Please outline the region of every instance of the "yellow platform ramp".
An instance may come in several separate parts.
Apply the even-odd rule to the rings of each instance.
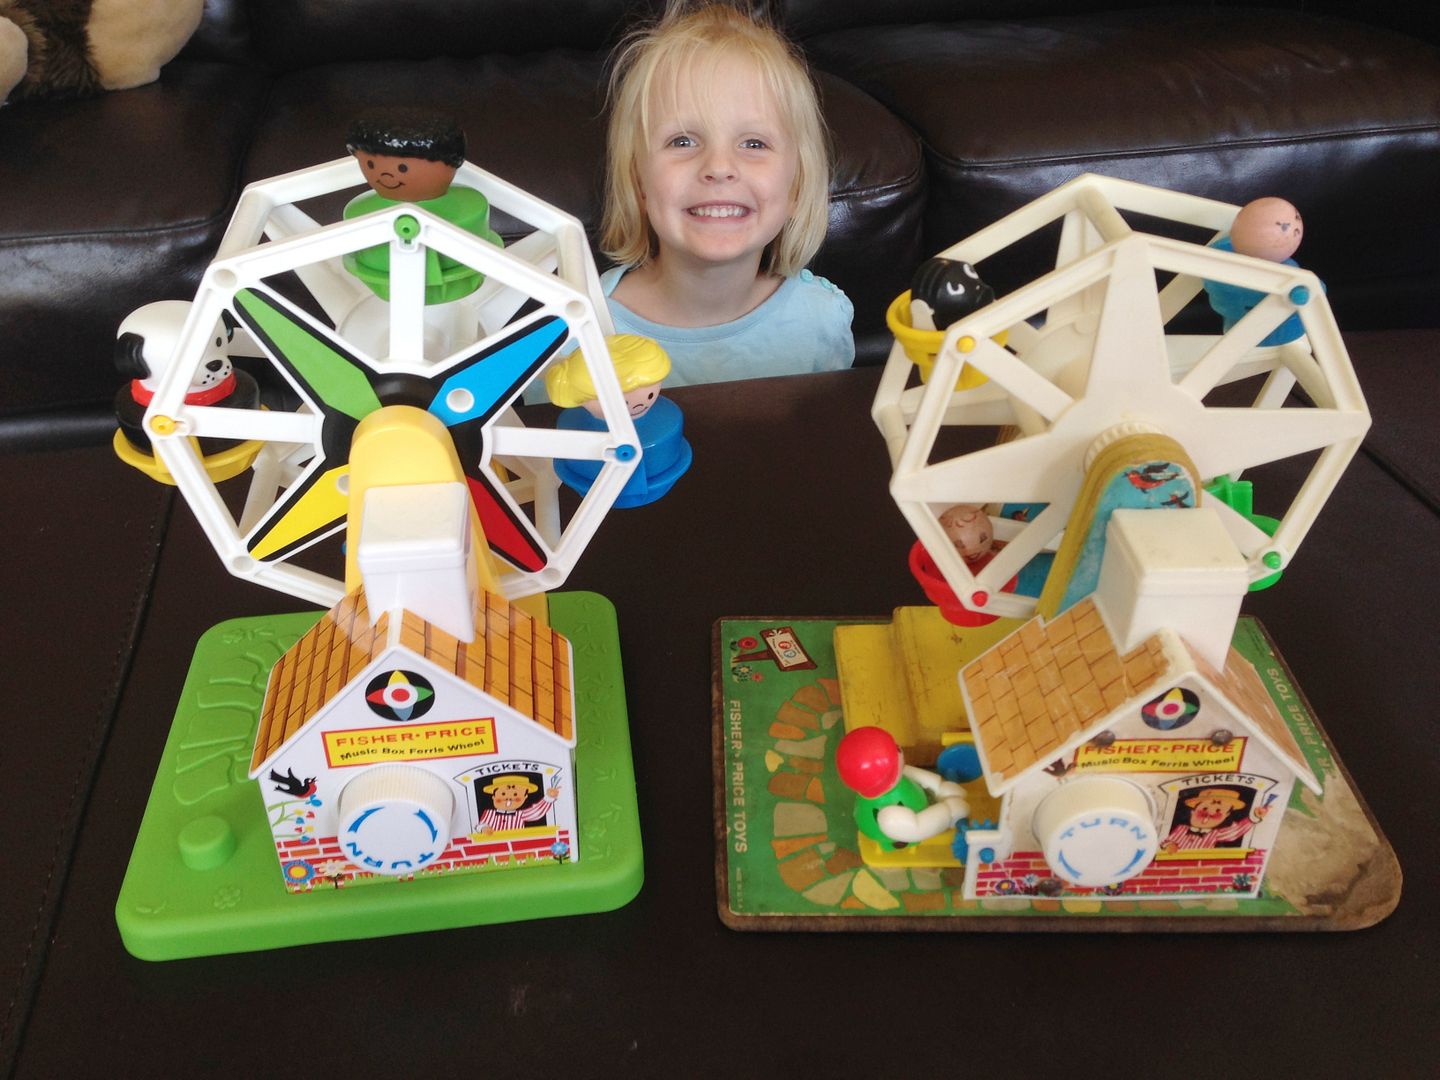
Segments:
[[[958,685],[959,668],[1019,627],[1021,620],[1001,619],[982,627],[958,627],[947,622],[934,605],[896,608],[891,624],[864,624],[841,626],[835,630],[835,650],[846,730],[873,724],[889,731],[914,763],[933,762],[941,749],[943,734],[969,730]]]

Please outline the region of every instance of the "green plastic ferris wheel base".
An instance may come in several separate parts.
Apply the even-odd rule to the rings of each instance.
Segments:
[[[282,881],[262,796],[246,775],[268,671],[253,661],[260,643],[271,654],[286,649],[317,621],[320,612],[235,619],[204,633],[196,649],[116,905],[116,920],[126,949],[141,960],[168,960],[605,911],[623,906],[637,895],[643,881],[643,858],[614,606],[596,593],[555,593],[548,598],[551,624],[572,641],[579,717],[575,765],[580,808],[581,858],[573,862],[454,874],[289,894]]]

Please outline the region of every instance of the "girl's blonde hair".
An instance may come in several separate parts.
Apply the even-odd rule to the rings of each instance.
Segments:
[[[652,339],[641,335],[610,335],[605,341],[623,393],[662,382],[671,370],[671,361],[662,347]],[[577,349],[568,358],[551,366],[545,376],[546,391],[552,403],[561,408],[574,408],[596,398],[597,392],[582,353]]]
[[[610,114],[605,206],[600,247],[610,258],[625,266],[641,266],[657,254],[657,244],[641,198],[639,167],[649,140],[655,94],[687,77],[719,94],[710,77],[723,61],[740,56],[753,62],[799,154],[792,197],[795,207],[778,236],[767,246],[762,268],[786,277],[803,269],[818,249],[828,226],[829,149],[816,89],[797,50],[771,26],[724,4],[709,4],[692,10],[684,3],[672,5],[658,23],[635,32],[619,45],[614,58],[609,87]]]

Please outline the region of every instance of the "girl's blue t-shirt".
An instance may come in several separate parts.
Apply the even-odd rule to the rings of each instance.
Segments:
[[[601,276],[601,283],[617,333],[642,335],[656,340],[669,355],[673,368],[664,385],[669,387],[845,369],[854,361],[853,304],[837,286],[806,269],[785,280],[768,299],[740,318],[727,323],[703,327],[672,327],[643,319],[610,296],[628,268],[616,266]]]

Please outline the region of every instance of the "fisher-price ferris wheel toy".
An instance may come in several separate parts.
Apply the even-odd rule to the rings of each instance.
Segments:
[[[1240,208],[1225,203],[1086,174],[943,251],[941,257],[983,267],[985,259],[1059,221],[1061,226],[1054,271],[928,335],[928,347],[903,318],[871,412],[892,456],[891,495],[964,608],[991,615],[1026,617],[1036,610],[1036,598],[1001,591],[1030,561],[1056,545],[1080,497],[1088,468],[1113,442],[1131,435],[1165,436],[1184,450],[1203,484],[1273,461],[1313,453],[1316,459],[1272,533],[1204,491],[1194,497],[1219,512],[1255,583],[1287,566],[1370,425],[1369,414],[1319,279],[1294,264],[1236,254],[1222,240]],[[1025,521],[992,514],[999,551],[980,569],[968,565],[945,535],[940,516],[954,504],[1023,505]],[[1170,322],[1202,289],[1250,290],[1251,308],[1219,334],[1171,333]],[[1010,436],[984,449],[936,460],[937,437],[946,425],[1000,425]],[[1208,244],[1180,241],[1136,229],[1127,213],[1207,235]],[[1260,382],[1249,404],[1236,404],[1221,388],[1246,379]],[[1273,345],[1286,323],[1299,316],[1300,334]],[[917,360],[930,370],[922,382],[911,377]]]
[[[309,601],[330,606],[344,594],[339,580],[289,561],[346,524],[349,440],[360,420],[386,404],[411,404],[441,419],[454,442],[506,596],[515,599],[562,584],[638,462],[638,441],[604,342],[612,328],[582,227],[575,218],[466,161],[454,181],[534,231],[503,247],[414,203],[401,203],[323,226],[299,204],[365,182],[357,159],[346,158],[249,185],[242,195],[215,259],[208,267],[145,412],[143,430],[230,572]],[[511,407],[559,349],[578,346],[593,377],[603,423],[588,431],[526,428]],[[234,335],[231,352],[263,354],[303,403],[294,411],[226,407],[190,393],[228,327]],[[226,506],[200,445],[217,439],[251,449],[234,474],[250,463],[249,491],[238,514]],[[553,460],[599,463],[596,478],[562,529]],[[364,272],[378,260],[382,282]]]
[[[134,380],[118,394],[116,450],[125,461],[179,488],[229,572],[330,609],[233,621],[210,629],[197,646],[115,911],[123,940],[137,957],[162,959],[608,910],[634,898],[644,874],[614,609],[594,593],[555,594],[611,507],[658,499],[689,462],[676,409],[669,449],[685,458],[660,479],[636,471],[658,440],[642,441],[616,374],[616,357],[669,362],[649,339],[615,338],[579,221],[463,160],[463,137],[443,118],[392,111],[380,136],[433,156],[350,146],[355,156],[249,185],[194,299],[143,306],[122,324],[117,359]],[[527,427],[513,405],[565,353],[565,374],[587,373],[586,422]],[[220,766],[198,784],[185,755],[197,730],[212,731],[207,689],[224,682],[231,740],[208,756]],[[368,183],[339,221],[322,225],[302,205]],[[532,230],[508,245],[488,224],[492,206]],[[344,530],[344,583],[321,570],[337,553],[318,544]],[[247,355],[270,364],[268,394],[233,359]],[[558,464],[577,496],[562,513]],[[390,197],[398,176],[411,185],[408,200]],[[234,903],[214,904],[214,889],[233,890]],[[626,492],[634,473],[646,490]]]

